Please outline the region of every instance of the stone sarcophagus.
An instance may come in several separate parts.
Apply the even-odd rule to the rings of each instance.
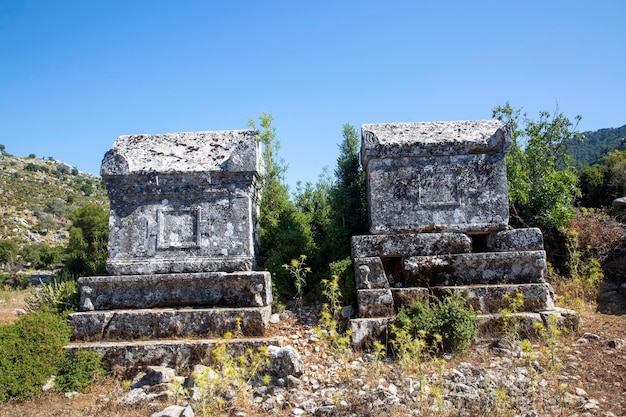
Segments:
[[[101,174],[107,185],[111,205],[107,269],[113,275],[221,271],[227,272],[251,270],[255,262],[256,223],[258,210],[257,181],[259,170],[260,147],[254,131],[220,131],[155,135],[120,136],[103,160]]]
[[[193,132],[158,135],[132,135],[119,137],[103,159],[101,173],[108,190],[110,209],[107,270],[112,275],[80,278],[80,312],[70,315],[75,341],[128,340],[147,338],[162,338],[222,336],[227,332],[238,332],[244,336],[263,336],[268,325],[272,300],[270,273],[266,271],[254,271],[258,231],[258,190],[260,170],[260,146],[256,131],[240,130],[235,131]]]
[[[455,122],[376,124],[362,125],[362,161],[367,173],[368,205],[370,234],[390,233],[417,232],[440,230],[457,232],[482,233],[505,228],[508,222],[508,198],[506,180],[505,154],[510,146],[510,137],[506,129],[497,121],[461,121]]]
[[[398,309],[455,291],[461,291],[471,306],[481,314],[483,328],[506,307],[505,294],[521,293],[525,299],[520,311],[540,321],[547,314],[555,313],[552,288],[545,280],[547,266],[541,231],[537,228],[508,230],[508,199],[505,157],[511,145],[510,129],[496,120],[419,123],[367,124],[362,126],[361,160],[366,173],[369,234],[351,238],[357,292],[358,318],[351,321],[353,343],[365,347],[374,338],[384,335],[388,323],[393,320]]]

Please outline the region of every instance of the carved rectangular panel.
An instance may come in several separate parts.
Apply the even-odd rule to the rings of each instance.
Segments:
[[[157,249],[192,248],[200,246],[200,237],[199,226],[201,218],[201,211],[199,207],[193,207],[185,209],[159,209],[157,213],[158,230],[157,243]]]
[[[452,168],[444,169],[427,169],[419,173],[419,206],[426,207],[459,206],[459,195],[457,187],[457,170]]]

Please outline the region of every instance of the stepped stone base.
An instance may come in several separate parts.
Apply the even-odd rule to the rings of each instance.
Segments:
[[[81,290],[80,311],[187,306],[211,306],[230,307],[245,306],[258,307],[271,305],[272,299],[270,273],[266,271],[187,273],[143,275],[130,275],[83,277],[78,280]]]
[[[499,338],[506,334],[511,321],[516,321],[518,326],[518,334],[523,338],[533,338],[539,335],[537,324],[545,326],[552,325],[564,330],[576,330],[580,328],[582,322],[579,314],[572,310],[557,307],[551,310],[534,313],[530,312],[522,312],[509,315],[495,314],[484,314],[478,315],[478,338],[484,340]]]
[[[505,316],[501,314],[479,314],[477,340],[487,340],[499,338],[506,334],[511,321],[517,322],[518,334],[523,338],[536,338],[539,334],[535,324],[547,325],[552,324],[563,330],[577,330],[582,324],[580,316],[575,311],[556,307],[550,310],[537,312],[520,312]],[[385,343],[389,341],[390,327],[395,321],[395,317],[377,317],[375,318],[359,318],[350,320],[351,339],[353,346],[366,350],[370,349],[374,341]],[[551,316],[553,322],[549,323]]]
[[[96,350],[102,357],[103,367],[107,370],[123,370],[126,374],[131,375],[149,365],[174,367],[179,366],[189,366],[195,364],[209,364],[211,360],[211,353],[218,344],[225,343],[230,344],[234,355],[241,350],[242,354],[246,349],[272,345],[281,347],[287,343],[283,338],[233,338],[229,339],[178,339],[133,341],[81,342],[75,342],[65,347],[71,354],[79,350]]]
[[[416,256],[404,258],[403,267],[407,276],[405,279],[407,286],[423,286],[492,284],[505,283],[509,284],[538,283],[545,281],[546,265],[546,255],[543,250],[533,251],[493,252],[462,254],[426,256]]]
[[[498,285],[484,285],[440,287],[432,288],[433,296],[440,298],[451,292],[455,292],[460,291],[469,304],[476,312],[485,313],[497,313],[510,306],[511,301],[505,299],[505,295],[512,297],[517,293],[521,293],[523,297],[523,304],[518,310],[522,312],[527,312],[546,311],[554,309],[554,292],[550,284],[546,283],[532,283],[534,284]]]
[[[271,312],[271,306],[264,307],[216,308],[189,308],[179,309],[171,308],[120,310],[110,310],[74,313],[69,316],[69,321],[73,329],[72,340],[87,341],[122,339],[129,340],[147,338],[161,338],[195,336],[199,337],[216,336],[221,337],[228,332],[235,333],[239,332],[245,336],[263,336],[268,325]]]

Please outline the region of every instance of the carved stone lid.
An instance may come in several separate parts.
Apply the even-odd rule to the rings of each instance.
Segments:
[[[370,158],[420,156],[453,155],[506,152],[509,148],[511,139],[509,129],[497,120],[476,120],[468,121],[422,122],[371,124],[365,124],[361,126],[362,134],[362,156],[365,164]]]
[[[260,160],[260,145],[257,139],[257,132],[252,130],[230,130],[222,131],[186,132],[151,135],[144,134],[138,135],[126,135],[118,137],[112,148],[106,153],[101,166],[101,173],[102,177],[158,173],[173,173],[219,171],[240,172],[259,172]]]

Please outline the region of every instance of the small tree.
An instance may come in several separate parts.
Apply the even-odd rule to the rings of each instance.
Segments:
[[[541,112],[538,120],[533,120],[519,110],[513,109],[508,102],[503,106],[499,106],[493,109],[492,116],[511,125],[513,133],[513,144],[507,158],[507,172],[510,204],[513,220],[519,224],[536,226],[552,230],[563,228],[573,216],[573,202],[580,194],[577,184],[577,178],[571,158],[567,152],[567,145],[572,139],[583,138],[575,129],[581,117],[576,115],[574,124],[562,113],[556,111],[554,116],[547,112]]]
[[[303,216],[289,199],[287,186],[284,181],[284,175],[287,168],[283,161],[278,158],[278,152],[280,145],[276,135],[276,130],[272,125],[273,116],[268,113],[264,113],[259,117],[260,125],[260,131],[253,120],[249,120],[249,126],[259,132],[259,140],[263,146],[262,160],[263,170],[261,178],[261,192],[259,221],[260,231],[259,264],[273,274],[274,295],[278,298],[283,300],[290,299],[295,290],[295,286],[290,275],[282,266],[288,259],[296,259],[299,255],[309,253],[312,242],[310,227]]]
[[[73,223],[69,231],[70,236],[67,248],[67,257],[65,261],[65,268],[71,273],[78,275],[91,275],[105,273],[105,263],[107,256],[108,228],[108,214],[104,207],[93,203],[88,203],[72,212],[69,217]]]
[[[335,170],[335,186],[331,192],[332,234],[330,241],[333,246],[332,252],[333,256],[331,261],[337,261],[350,256],[350,237],[366,232],[367,226],[365,194],[365,175],[360,162],[360,139],[357,129],[346,123],[343,127],[343,140],[339,146],[340,152]]]
[[[5,239],[0,241],[0,263],[7,265],[12,265],[14,262],[18,252],[18,246],[14,241]]]

